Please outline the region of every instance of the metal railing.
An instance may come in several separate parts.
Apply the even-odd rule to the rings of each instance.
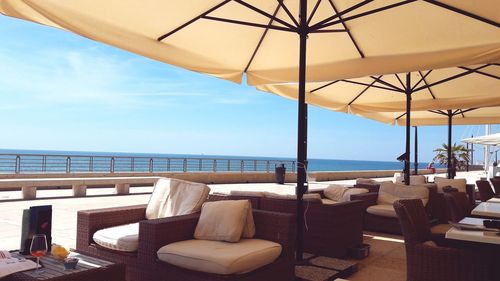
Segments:
[[[296,167],[296,162],[291,160],[257,159],[210,158],[155,157],[127,156],[66,155],[20,154],[0,154],[0,173],[13,173],[17,174],[24,173],[94,173],[137,172],[155,173],[153,172],[215,172],[274,172],[275,165],[280,164],[284,164],[288,172],[295,173]]]

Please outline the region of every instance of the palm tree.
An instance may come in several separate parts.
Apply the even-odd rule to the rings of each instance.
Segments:
[[[451,159],[452,165],[454,164],[453,170],[464,168],[466,167],[469,160],[469,150],[463,145],[459,145],[453,144],[451,148]],[[447,166],[448,162],[448,144],[442,144],[442,147],[434,150],[437,154],[432,160],[437,162],[442,165]]]

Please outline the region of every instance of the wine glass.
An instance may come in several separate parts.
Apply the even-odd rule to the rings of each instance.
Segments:
[[[46,255],[48,249],[46,235],[42,234],[35,234],[32,239],[30,250],[31,255],[37,258],[37,265],[36,272],[40,272],[40,265],[39,261],[41,257]]]

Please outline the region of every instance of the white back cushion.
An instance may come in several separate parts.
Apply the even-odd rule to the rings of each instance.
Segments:
[[[344,186],[335,184],[330,184],[323,192],[326,198],[336,201],[341,201],[345,192],[349,189],[348,188]]]
[[[356,180],[356,184],[378,184],[379,182],[375,180],[367,178],[359,178],[357,179]]]
[[[202,209],[198,223],[195,230],[194,236],[196,239],[234,242],[238,242],[242,235],[245,226],[247,222],[248,209],[252,207],[248,200],[223,200],[204,203]]]
[[[410,185],[417,185],[426,184],[427,182],[427,178],[423,175],[412,175],[414,176],[410,176]],[[396,183],[404,183],[404,176],[399,176],[397,177],[396,178]]]
[[[416,185],[412,185],[408,186],[387,181],[381,184],[377,200],[377,204],[387,204],[392,205],[396,200],[405,199],[421,199],[424,205],[426,205],[428,201],[429,195],[429,191],[427,187],[423,186]]]
[[[467,182],[466,179],[448,179],[440,177],[436,177],[435,176],[434,181],[437,186],[437,191],[441,193],[443,192],[443,187],[448,186],[458,189],[459,192],[463,192],[466,193],[466,186]]]
[[[297,196],[293,194],[281,194],[270,192],[265,192],[265,197],[268,198],[275,199],[292,200],[296,200]],[[321,199],[322,199],[320,194],[318,193],[307,193],[303,195],[303,199],[304,201],[315,202],[322,202]]]
[[[206,200],[211,189],[205,184],[186,181],[170,178],[160,178],[156,184],[146,209],[146,219],[154,219],[166,217],[190,214],[200,211],[202,205]]]

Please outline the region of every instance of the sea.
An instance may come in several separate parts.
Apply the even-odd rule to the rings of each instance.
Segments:
[[[111,158],[115,158],[114,171],[146,171],[150,169],[154,171],[165,171],[168,165],[168,171],[238,171],[242,168],[246,171],[255,171],[273,170],[276,164],[284,163],[287,170],[295,168],[291,165],[295,158],[277,157],[244,156],[210,155],[182,154],[125,153],[121,152],[58,151],[50,150],[32,150],[0,149],[0,172],[5,173],[13,172],[16,168],[16,155],[20,155],[21,162],[20,167],[21,172],[61,172],[67,168],[67,156],[78,156],[72,158],[71,172],[86,172],[92,164],[91,171],[106,171],[110,169]],[[403,170],[403,162],[392,161],[351,160],[331,159],[314,159],[308,159],[308,171],[350,171],[373,170]],[[28,156],[31,155],[52,155],[43,159],[39,156]],[[419,168],[425,168],[428,163],[419,163]],[[131,164],[131,158],[135,158],[135,163]],[[165,158],[172,158],[167,163]],[[213,159],[218,159],[215,165]],[[152,158],[155,164],[150,163]],[[438,168],[439,164],[434,166]],[[412,162],[411,167],[414,167]]]

